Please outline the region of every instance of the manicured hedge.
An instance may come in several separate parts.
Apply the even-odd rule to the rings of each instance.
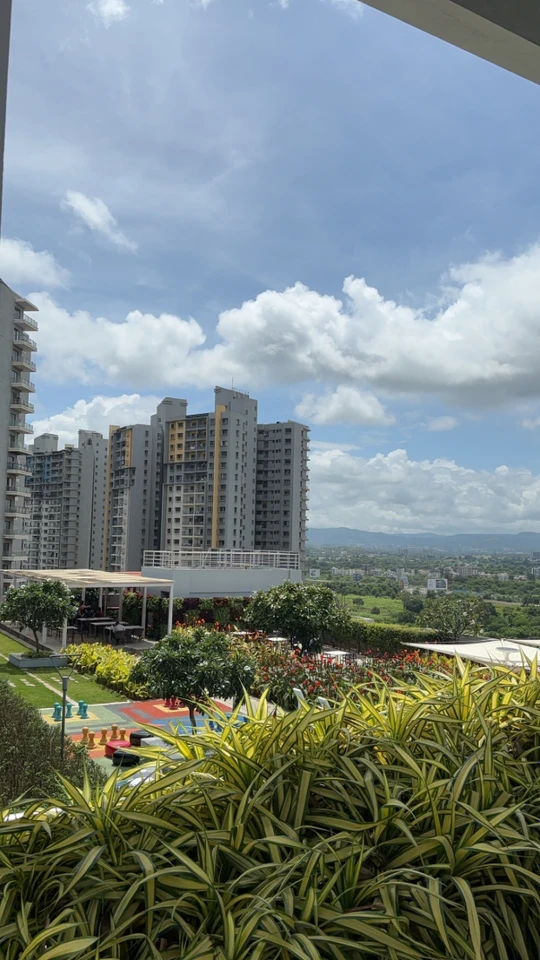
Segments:
[[[435,631],[393,624],[375,623],[369,623],[357,621],[352,621],[347,633],[338,641],[351,649],[356,649],[360,652],[375,651],[382,653],[393,653],[403,649],[403,643],[412,642],[432,642],[440,639]]]
[[[121,650],[116,650],[111,647],[98,643],[92,644],[71,645],[67,647],[66,652],[70,657],[77,657],[75,662],[77,671],[83,673],[94,674],[97,682],[109,689],[117,691],[132,699],[144,699],[148,698],[148,692],[143,685],[133,682],[130,678],[131,671],[138,661],[138,657]]]

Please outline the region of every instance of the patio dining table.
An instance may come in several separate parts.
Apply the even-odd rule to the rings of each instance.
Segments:
[[[99,618],[88,618],[89,628],[89,632],[94,632],[96,635],[100,629],[103,636],[103,630],[105,626],[112,625],[115,623],[114,619],[110,617],[105,617]]]
[[[130,634],[136,628],[129,624],[123,623],[116,623],[115,622],[104,626],[104,632],[108,633],[111,639],[115,638],[116,642],[125,637],[126,633]]]

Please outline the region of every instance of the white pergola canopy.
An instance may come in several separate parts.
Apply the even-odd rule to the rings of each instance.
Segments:
[[[489,664],[521,669],[524,665],[528,670],[528,665],[540,652],[538,644],[529,645],[525,642],[502,639],[487,639],[484,641],[465,643],[405,643],[406,646],[432,651],[443,655],[458,656],[463,659],[489,665]]]
[[[146,626],[147,594],[149,588],[168,590],[168,633],[172,630],[173,620],[174,580],[150,577],[146,577],[137,572],[113,572],[101,570],[81,569],[23,570],[10,571],[9,575],[14,584],[21,580],[35,582],[41,582],[52,580],[64,583],[67,587],[83,590],[83,598],[86,589],[96,589],[100,590],[99,605],[103,606],[103,589],[116,589],[120,591],[119,614],[120,620],[122,611],[122,593],[124,589],[133,588],[141,591],[143,595],[142,620],[143,630]],[[63,631],[62,648],[65,648],[67,641],[67,619]],[[2,586],[0,573],[0,600],[2,595]]]
[[[61,570],[57,569],[45,570],[24,570],[10,571],[10,578],[29,580],[36,582],[47,580],[53,580],[60,581],[73,588],[104,588],[108,587],[119,589],[132,587],[169,588],[174,586],[174,580],[145,577],[135,572],[114,572],[76,568]]]

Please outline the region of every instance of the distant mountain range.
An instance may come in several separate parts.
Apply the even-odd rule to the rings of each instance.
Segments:
[[[427,549],[446,554],[481,553],[491,554],[498,553],[527,554],[533,551],[540,551],[540,533],[524,532],[513,534],[462,534],[448,535],[426,534],[389,534],[365,531],[343,527],[337,528],[310,528],[308,534],[308,546],[359,547],[374,551],[392,552],[400,548],[408,548],[416,552]]]

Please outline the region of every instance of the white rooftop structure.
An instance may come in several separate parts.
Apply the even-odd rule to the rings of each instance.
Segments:
[[[460,643],[410,643],[404,644],[415,648],[429,650],[443,655],[458,656],[462,659],[469,660],[484,664],[488,664],[519,668],[524,666],[528,669],[528,665],[539,653],[540,641],[536,641],[536,645],[528,646],[525,642],[503,639],[487,639],[478,642]]]
[[[256,590],[267,590],[286,581],[298,582],[302,580],[301,558],[299,553],[291,551],[278,551],[227,549],[217,549],[199,550],[186,549],[173,551],[145,551],[143,559],[143,574],[147,576],[173,577],[175,585],[175,596],[182,597],[250,596]]]

